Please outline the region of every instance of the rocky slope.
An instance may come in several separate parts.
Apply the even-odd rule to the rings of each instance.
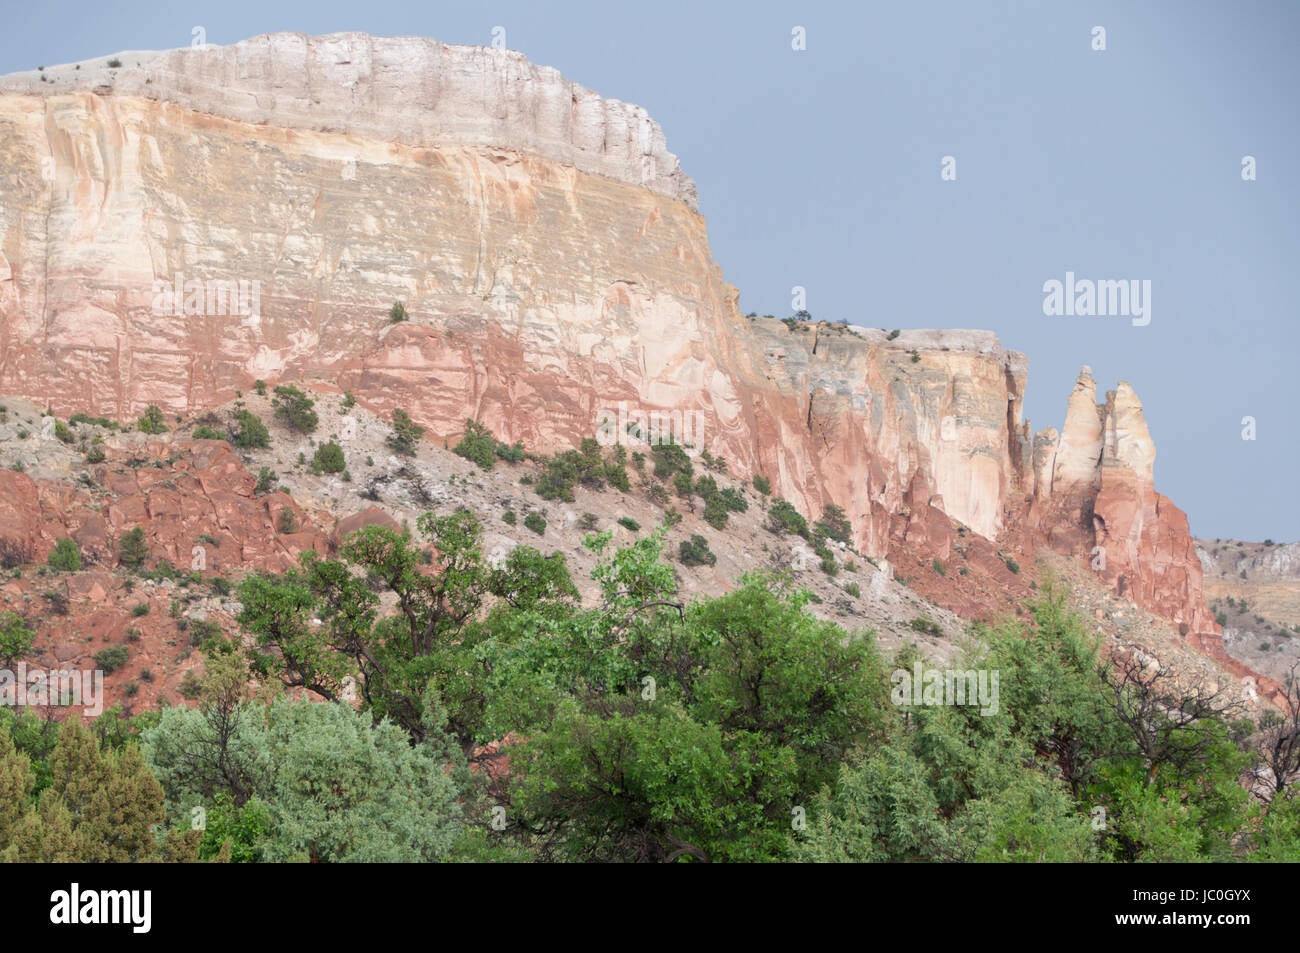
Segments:
[[[1300,661],[1300,544],[1216,539],[1196,539],[1197,552],[1205,572],[1205,592],[1212,610],[1222,622],[1226,652],[1248,667],[1278,680],[1283,680]]]
[[[892,331],[743,317],[711,254],[694,189],[644,110],[600,97],[513,52],[447,46],[423,39],[276,34],[221,48],[130,54],[0,78],[0,387],[63,416],[83,412],[127,422],[150,403],[187,418],[229,402],[256,379],[354,394],[362,407],[384,417],[401,406],[439,441],[459,435],[468,417],[485,422],[501,439],[548,451],[594,436],[609,408],[680,413],[697,421],[694,437],[744,483],[758,473],[810,517],[832,501],[848,511],[857,552],[898,565],[939,604],[978,617],[1021,592],[1011,553],[1055,552],[1091,565],[1100,546],[1099,583],[1178,624],[1184,639],[1216,652],[1220,633],[1201,595],[1201,569],[1182,513],[1153,489],[1154,446],[1132,389],[1124,382],[1099,405],[1090,375],[1080,375],[1062,430],[1031,435],[1021,409],[1029,362],[985,331]],[[390,321],[393,302],[403,302],[409,320]],[[964,577],[935,568],[962,559]]]

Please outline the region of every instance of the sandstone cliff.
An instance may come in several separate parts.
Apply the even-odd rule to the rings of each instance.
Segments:
[[[601,410],[619,405],[699,414],[704,444],[739,476],[768,475],[777,491],[813,517],[830,501],[846,508],[863,554],[948,559],[961,526],[1029,552],[1038,543],[1087,559],[1098,544],[1107,552],[1106,579],[1119,591],[1200,633],[1215,634],[1199,592],[1200,570],[1182,513],[1153,489],[1153,445],[1126,383],[1099,409],[1090,377],[1075,388],[1058,445],[1050,431],[1031,443],[1021,411],[1028,361],[982,331],[888,331],[746,319],[711,256],[694,189],[644,110],[601,97],[514,53],[404,38],[276,34],[222,48],[119,54],[119,70],[98,61],[0,78],[0,388],[56,410],[131,419],[148,403],[188,415],[231,399],[258,379],[350,392],[376,413],[403,407],[436,438],[455,438],[468,417],[539,450],[570,446],[595,433]],[[389,322],[394,301],[404,302],[410,320]]]

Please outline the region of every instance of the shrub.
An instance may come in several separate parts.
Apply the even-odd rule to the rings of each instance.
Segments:
[[[137,419],[137,429],[142,433],[153,435],[163,433],[168,430],[164,423],[164,415],[160,408],[153,404],[148,404],[144,414]]]
[[[404,410],[398,408],[393,410],[393,429],[386,441],[387,445],[397,453],[404,456],[415,456],[419,441],[424,432],[424,428],[414,423]]]
[[[390,323],[397,323],[407,320],[408,315],[402,302],[395,302],[390,310]]]
[[[635,532],[640,529],[640,524],[634,519],[627,516],[619,518],[617,522],[622,526],[630,531]]]
[[[946,570],[943,564],[939,558],[935,557],[932,562],[932,569],[941,576],[946,575]]]
[[[816,527],[822,535],[834,540],[847,543],[851,537],[852,527],[842,508],[835,504],[829,503],[824,507],[822,518],[817,522]]]
[[[264,396],[266,392],[266,384],[264,380],[259,379],[254,382],[254,389],[259,396]]]
[[[454,453],[477,464],[483,470],[490,470],[496,459],[495,446],[497,442],[488,428],[481,423],[466,419],[466,435],[451,449]]]
[[[121,68],[122,64],[121,60],[117,58],[113,58],[108,61],[107,66],[114,69]]]
[[[27,544],[18,539],[10,538],[0,539],[0,569],[13,570],[31,560],[31,552]],[[17,570],[14,577],[19,579],[22,570]]]
[[[909,624],[912,629],[916,631],[938,636],[942,634],[942,630],[937,624],[927,617],[923,616],[919,616],[912,619]]]
[[[738,512],[746,512],[748,508],[748,502],[742,495],[732,488],[727,488],[720,491],[719,496],[728,510]]]
[[[65,423],[56,420],[55,425],[55,435],[57,439],[66,444],[72,443],[74,438],[71,431]]]
[[[70,425],[79,425],[84,424],[97,426],[102,428],[116,430],[120,428],[117,422],[101,417],[91,417],[84,413],[76,413],[71,416],[68,421]]]
[[[292,431],[307,434],[314,432],[319,422],[318,415],[313,411],[314,401],[299,389],[291,385],[282,385],[275,388],[273,402],[275,418],[283,423]]]
[[[105,461],[105,454],[102,448],[97,444],[91,446],[85,457],[85,461],[89,464],[96,464]]]
[[[1018,563],[1011,557],[1007,556],[1003,560],[1007,568],[1014,574],[1018,574],[1020,570]]]
[[[887,340],[891,341],[897,339],[900,335],[901,331],[899,329],[891,330],[887,336]]]
[[[716,529],[720,530],[726,527],[728,519],[728,508],[720,495],[715,494],[706,498],[703,516],[704,520]]]
[[[630,480],[625,467],[621,466],[612,466],[607,469],[607,477],[611,486],[623,492],[628,492],[631,488]]]
[[[43,598],[49,603],[50,612],[57,615],[67,615],[69,611],[68,597],[65,593],[55,590],[50,590],[42,594]]]
[[[26,656],[31,650],[34,643],[35,633],[21,616],[11,611],[2,611],[0,615],[0,662],[6,670],[12,669],[15,661]]]
[[[319,445],[314,455],[312,465],[314,469],[318,469],[326,473],[341,473],[345,468],[345,463],[343,451],[340,445],[332,441]]]
[[[674,489],[677,495],[685,501],[692,512],[694,512],[694,504],[693,500],[694,488],[690,475],[686,472],[682,471],[677,471],[672,478]]]
[[[539,535],[543,534],[547,525],[547,521],[541,514],[536,511],[531,511],[525,516],[524,523],[526,527]]]
[[[150,611],[150,606],[147,602],[136,603],[132,610],[133,617],[141,617],[148,614]]]
[[[536,483],[536,491],[542,499],[551,500],[558,499],[567,502],[574,502],[573,489],[578,479],[578,469],[573,457],[578,455],[572,451],[564,454],[558,454],[546,461]]]
[[[58,540],[54,549],[49,555],[47,561],[49,566],[56,571],[75,572],[81,568],[81,554],[79,548],[73,539],[64,537]]]
[[[586,511],[578,521],[579,528],[588,531],[594,530],[598,527],[599,519],[597,515]]]
[[[150,552],[142,526],[137,526],[123,534],[119,542],[119,562],[131,569],[138,569],[148,559]]]
[[[705,538],[699,535],[692,535],[690,541],[682,541],[679,545],[679,559],[685,566],[716,565],[716,555],[712,553]]]
[[[263,495],[271,490],[275,484],[276,476],[268,467],[264,466],[260,468],[255,489],[255,495]]]
[[[235,415],[232,441],[233,445],[241,449],[265,448],[269,446],[269,430],[258,416],[247,410],[241,410]],[[316,424],[312,423],[313,430]],[[313,420],[316,415],[312,414]]]
[[[129,656],[127,649],[122,646],[110,646],[95,654],[94,659],[96,665],[106,673],[110,673],[126,664]]]
[[[277,531],[281,534],[292,534],[296,532],[298,528],[298,520],[293,510],[288,506],[283,506],[280,511],[277,518]]]
[[[861,592],[859,584],[856,582],[850,582],[844,585],[844,591],[849,595],[856,598],[860,596]]]
[[[517,521],[517,517],[515,511],[512,509],[508,509],[503,512],[502,518],[505,523],[512,526],[516,525]]]
[[[807,521],[790,503],[782,498],[777,498],[770,508],[768,526],[769,530],[779,535],[787,533],[793,533],[808,539],[809,533]]]
[[[676,473],[680,472],[685,473],[689,478],[693,473],[693,465],[689,456],[681,446],[675,443],[660,443],[651,447],[651,454],[654,466],[654,476],[659,479],[669,479]]]
[[[226,440],[226,434],[211,427],[206,425],[200,425],[195,427],[191,434],[192,438],[197,439]]]

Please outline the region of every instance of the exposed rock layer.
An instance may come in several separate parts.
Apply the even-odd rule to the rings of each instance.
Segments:
[[[1099,407],[1089,374],[1075,387],[1059,441],[1052,430],[1031,443],[1021,412],[1028,362],[987,332],[851,329],[744,318],[711,255],[693,188],[644,110],[602,98],[513,53],[407,39],[279,34],[217,49],[124,55],[121,70],[97,63],[0,78],[0,390],[23,394],[63,415],[78,411],[128,420],[148,404],[190,413],[229,399],[257,379],[347,390],[376,412],[403,407],[434,436],[453,438],[475,417],[506,439],[542,449],[570,446],[595,433],[601,410],[620,405],[698,414],[705,446],[741,476],[765,473],[779,493],[813,516],[831,501],[847,509],[861,552],[888,556],[895,547],[950,558],[955,521],[992,540],[1011,538],[1087,557],[1101,545],[1111,585],[1201,634],[1216,634],[1200,595],[1200,569],[1181,513],[1153,489],[1154,449],[1135,396],[1125,383]],[[246,313],[231,314],[221,295],[242,283],[255,290]],[[404,301],[410,321],[389,323],[392,302]]]

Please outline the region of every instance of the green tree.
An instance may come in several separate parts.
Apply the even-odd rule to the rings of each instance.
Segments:
[[[58,540],[54,549],[49,555],[47,561],[50,567],[57,571],[68,572],[75,572],[80,569],[82,561],[81,553],[75,541],[70,538],[65,537]]]
[[[142,526],[137,526],[124,533],[119,542],[119,562],[131,569],[139,569],[151,555]]]
[[[345,469],[346,464],[341,446],[331,440],[318,446],[313,458],[313,469],[322,471],[326,473],[340,473]]]
[[[540,608],[537,600],[564,605],[572,598],[562,560],[545,562],[523,547],[498,570],[488,568],[481,552],[481,526],[471,512],[461,511],[445,516],[424,514],[416,527],[438,554],[433,573],[427,570],[425,556],[408,535],[378,526],[365,527],[342,542],[336,559],[325,559],[310,551],[302,556],[303,568],[280,577],[250,576],[240,585],[241,622],[254,637],[253,669],[291,686],[305,686],[330,699],[341,698],[343,677],[355,672],[365,707],[379,717],[388,717],[420,741],[425,735],[426,701],[433,692],[447,711],[447,725],[468,752],[490,737],[479,734],[492,660],[487,650],[515,638]],[[396,604],[396,614],[379,615],[380,593],[388,593]],[[522,607],[491,605],[492,594]],[[491,607],[491,626],[479,613]]]
[[[484,470],[491,469],[496,459],[495,446],[497,442],[489,429],[483,424],[467,419],[465,423],[466,433],[453,449],[453,452],[475,463]]]
[[[17,829],[30,807],[35,784],[30,758],[16,748],[7,726],[0,726],[0,854],[13,843]]]
[[[49,761],[50,782],[18,827],[8,858],[25,862],[75,859],[80,862],[131,862],[157,859],[160,850],[152,828],[163,820],[163,794],[160,785],[147,768],[135,743],[102,751],[98,740],[78,719],[70,718],[61,725]]]
[[[269,448],[269,430],[258,416],[247,410],[241,410],[235,415],[230,442],[239,449]]]
[[[137,429],[142,433],[153,435],[164,433],[168,430],[164,423],[165,418],[161,409],[152,403],[146,407],[145,413],[137,419]]]
[[[276,480],[276,474],[268,467],[262,466],[259,471],[254,493],[259,496],[263,495],[269,492],[274,488]]]
[[[805,538],[809,537],[810,533],[806,519],[786,500],[779,498],[772,503],[769,512],[768,529],[779,535],[793,533]]]
[[[232,860],[348,862],[430,862],[449,858],[463,830],[463,769],[446,769],[464,761],[431,722],[430,741],[413,747],[401,728],[339,703],[289,702],[281,698],[269,706],[245,700],[234,708],[234,728],[224,740],[207,702],[201,709],[173,708],[164,711],[158,725],[145,733],[143,741],[149,759],[164,780],[172,816],[181,820],[194,805],[204,807],[213,826],[199,853],[212,855],[225,845]],[[222,768],[211,759],[197,764],[191,755],[220,747],[224,742],[230,773],[249,787],[243,804],[238,803],[223,782]]]
[[[35,634],[24,618],[13,612],[0,610],[0,668],[12,669],[16,661],[28,656],[34,644]]]
[[[676,601],[672,569],[659,560],[663,530],[607,555],[608,533],[588,540],[600,560],[593,574],[604,596],[601,607],[551,620],[515,642],[496,666],[489,724],[496,733],[513,730],[528,738],[512,751],[511,813],[519,818],[511,833],[543,859],[648,860],[768,860],[786,856],[792,806],[804,802],[833,771],[844,750],[878,739],[886,681],[869,639],[847,644],[842,631],[806,613],[807,596],[787,592],[765,577],[745,577],[737,594],[686,608]]]
[[[304,434],[309,434],[315,431],[319,418],[313,409],[314,401],[299,389],[291,385],[282,385],[275,388],[272,402],[274,409],[274,416],[293,432]]]
[[[684,540],[679,543],[679,559],[685,566],[715,565],[717,560],[716,555],[711,551],[705,538],[697,534],[693,534],[689,541]]]
[[[850,542],[852,527],[842,508],[832,502],[824,506],[822,518],[818,522],[816,527],[825,537],[846,543]]]
[[[398,408],[393,411],[393,428],[386,441],[388,446],[400,455],[407,456],[415,456],[420,439],[424,432],[424,428],[414,423],[404,410]]]
[[[110,646],[101,650],[94,655],[95,664],[106,673],[110,673],[123,666],[128,661],[128,650],[122,646]]]

